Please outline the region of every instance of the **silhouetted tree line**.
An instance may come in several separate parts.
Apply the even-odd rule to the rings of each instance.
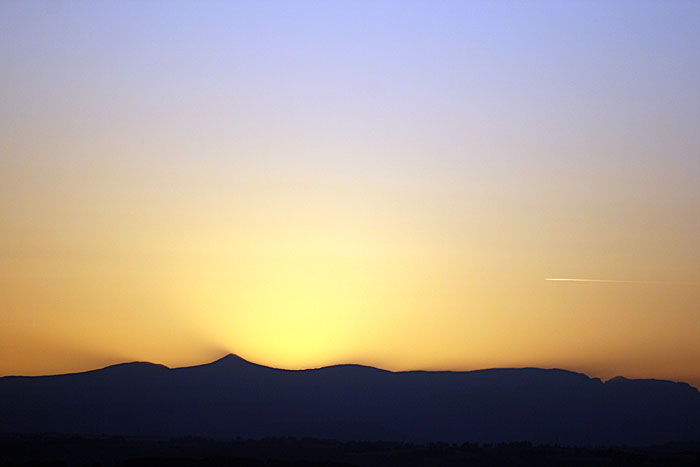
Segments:
[[[515,442],[492,444],[464,443],[438,443],[421,444],[394,442],[346,442],[309,438],[271,438],[256,440],[218,440],[194,437],[166,439],[45,435],[5,435],[0,438],[0,466],[36,466],[51,467],[84,466],[104,467],[171,466],[177,467],[300,466],[444,466],[458,465],[477,466],[524,466],[537,465],[558,466],[599,465],[632,466],[700,465],[700,442],[670,444],[644,448],[602,447],[575,447],[552,445],[534,445],[528,442]]]

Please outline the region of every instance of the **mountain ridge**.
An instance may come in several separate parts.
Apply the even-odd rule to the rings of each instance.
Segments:
[[[198,436],[220,438],[308,437],[353,440],[492,442],[528,441],[536,443],[589,444],[646,444],[700,439],[700,392],[688,384],[669,381],[614,378],[605,382],[584,374],[560,369],[520,368],[489,369],[461,372],[441,371],[413,371],[393,372],[363,365],[336,365],[306,370],[284,370],[256,364],[231,354],[207,364],[173,368],[145,362],[123,363],[81,373],[0,378],[0,433],[48,433],[163,436]]]
[[[229,353],[210,362],[200,364],[177,367],[170,367],[164,364],[145,361],[136,361],[116,363],[99,368],[88,370],[65,373],[34,375],[10,375],[0,376],[0,381],[4,378],[40,378],[62,376],[79,375],[109,370],[112,371],[124,368],[151,368],[161,370],[181,370],[211,367],[225,367],[232,368],[246,366],[279,371],[292,372],[317,371],[329,369],[352,368],[360,368],[394,374],[412,374],[416,373],[431,374],[475,374],[483,372],[535,371],[546,372],[556,372],[563,374],[583,376],[593,381],[597,380],[603,383],[646,382],[670,383],[689,387],[700,393],[699,389],[687,382],[652,378],[630,378],[620,375],[604,380],[598,377],[590,376],[585,373],[556,367],[551,368],[531,367],[499,367],[470,370],[406,370],[394,371],[368,365],[349,363],[345,363],[316,367],[297,369],[278,368],[256,363],[246,359],[234,353]]]

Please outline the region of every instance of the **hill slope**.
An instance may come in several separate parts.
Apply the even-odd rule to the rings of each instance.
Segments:
[[[645,444],[700,439],[700,391],[684,383],[652,380],[631,380],[619,377],[605,383],[582,374],[556,369],[497,369],[466,372],[392,372],[356,365],[342,365],[310,370],[291,371],[264,367],[230,355],[209,364],[175,369],[143,362],[122,364],[88,372],[53,376],[0,378],[0,432],[110,434],[169,436],[189,435],[223,437],[305,436],[342,439],[477,442],[530,441],[538,443],[586,444]]]

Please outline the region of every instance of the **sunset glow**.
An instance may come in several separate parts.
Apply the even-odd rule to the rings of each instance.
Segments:
[[[700,387],[700,2],[694,2],[28,2],[3,1],[0,8],[0,375],[30,375],[85,370],[123,361],[142,360],[180,366],[206,362],[232,351],[256,363],[285,368],[307,368],[339,363],[362,363],[394,370],[508,367],[562,367],[606,379],[618,375],[683,380]]]

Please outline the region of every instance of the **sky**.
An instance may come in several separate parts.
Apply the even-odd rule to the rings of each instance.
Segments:
[[[203,363],[232,352],[259,364],[296,369],[339,363],[361,363],[393,370],[434,369],[468,370],[495,367],[560,367],[607,379],[616,375],[682,380],[700,387],[700,7],[699,1],[367,2],[6,1],[0,4],[0,375],[33,375],[86,370],[124,361],[143,360],[178,366]]]

